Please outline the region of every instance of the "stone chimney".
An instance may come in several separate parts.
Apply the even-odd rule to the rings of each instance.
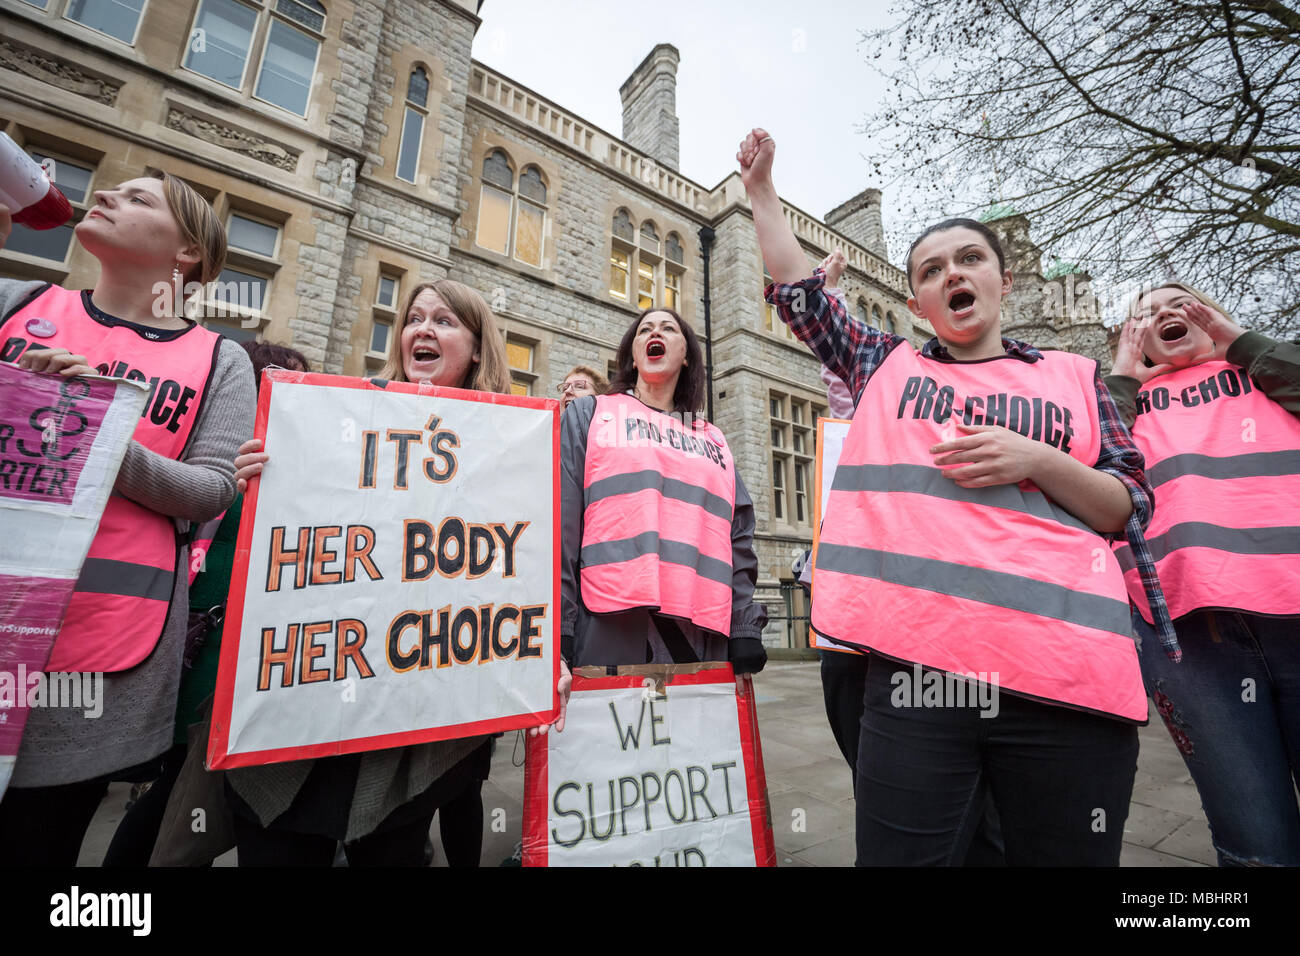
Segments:
[[[623,107],[623,138],[635,148],[650,155],[661,165],[677,171],[679,166],[679,122],[676,113],[676,74],[680,52],[670,44],[659,44],[651,51],[619,89]]]
[[[824,223],[888,262],[888,251],[884,236],[881,204],[882,196],[880,189],[868,188],[829,212],[825,218]]]

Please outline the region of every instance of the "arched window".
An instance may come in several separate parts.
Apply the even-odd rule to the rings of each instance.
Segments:
[[[482,177],[476,242],[479,246],[504,255],[509,253],[510,216],[514,183],[514,174],[505,152],[497,148],[485,157],[482,168]]]
[[[409,78],[401,137],[395,174],[398,178],[413,184],[416,180],[428,99],[429,83],[428,74],[422,66],[417,66],[411,73]]]
[[[528,264],[538,267],[542,266],[547,189],[537,166],[527,166],[519,177],[518,200],[516,208],[515,239],[515,258]]]
[[[680,234],[671,230],[663,240],[658,226],[649,218],[638,226],[627,208],[618,208],[613,215],[611,225],[609,295],[623,302],[634,303],[641,310],[660,307],[682,312],[686,253]],[[635,276],[635,300],[633,300],[631,283]]]
[[[305,117],[323,36],[327,9],[315,0],[261,0],[253,4],[231,0],[199,0],[187,39],[183,67],[237,90],[246,90],[249,64],[257,50],[261,54],[252,91],[254,97]],[[83,3],[85,7],[110,5]],[[117,8],[131,5],[118,3]]]
[[[665,243],[666,259],[664,266],[664,284],[663,305],[680,313],[681,303],[682,278],[684,271],[684,252],[679,235],[675,232],[671,232],[667,235]]]
[[[502,149],[495,149],[486,156],[483,163],[477,241],[477,245],[536,267],[542,267],[543,257],[548,187],[539,168],[531,165],[524,168],[516,180],[510,160]]]
[[[859,299],[856,306],[857,312],[857,318],[861,320],[864,324],[869,326],[873,325],[865,300]]]
[[[634,241],[635,229],[629,213],[626,209],[620,208],[615,213],[612,226],[612,231],[614,235],[630,243]]]
[[[891,334],[897,334],[897,325],[893,313],[889,312],[886,316],[886,327],[883,329]]]
[[[673,232],[667,236],[667,256],[669,260],[678,263],[679,265],[684,264],[684,254],[680,239],[677,233]]]
[[[610,278],[609,291],[611,296],[625,302],[629,300],[629,288],[630,264],[634,249],[635,228],[628,210],[620,207],[614,214],[611,226]]]
[[[660,250],[660,239],[653,222],[648,220],[642,224],[640,231],[641,238],[640,242],[642,249],[655,254],[658,254]]]

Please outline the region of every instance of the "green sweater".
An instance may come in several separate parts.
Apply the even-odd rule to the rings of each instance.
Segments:
[[[189,602],[190,612],[204,612],[214,607],[226,605],[230,584],[243,499],[243,495],[237,493],[208,548],[204,568],[197,576],[190,588]],[[186,743],[188,726],[199,721],[198,707],[214,690],[217,674],[223,627],[219,626],[209,630],[191,669],[183,674],[179,690],[174,743]]]

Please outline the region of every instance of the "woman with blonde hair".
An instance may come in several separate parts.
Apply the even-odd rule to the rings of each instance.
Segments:
[[[207,202],[179,178],[165,175],[135,179],[94,193],[95,205],[75,228],[75,238],[100,261],[100,275],[93,289],[78,292],[47,283],[0,280],[0,358],[37,372],[74,376],[95,373],[154,383],[45,669],[49,672],[103,672],[102,715],[73,708],[36,708],[29,713],[11,783],[0,806],[0,865],[75,865],[82,839],[110,781],[144,782],[159,776],[161,755],[170,748],[186,632],[188,601],[188,529],[223,512],[234,498],[231,459],[239,442],[252,431],[255,399],[251,364],[243,348],[181,316],[177,293],[192,283],[208,283],[220,274],[226,254],[225,228]],[[0,205],[0,247],[11,232],[11,212]]]
[[[1300,444],[1300,346],[1242,329],[1213,298],[1189,285],[1169,281],[1143,290],[1132,302],[1108,386],[1143,456],[1158,505],[1147,536],[1184,657],[1177,665],[1168,660],[1152,637],[1152,614],[1126,546],[1117,553],[1128,577],[1145,683],[1198,788],[1221,865],[1300,865],[1300,816],[1295,787],[1300,781]]]
[[[609,388],[608,380],[594,369],[584,365],[577,365],[568,372],[557,388],[560,398],[562,412],[576,399],[584,396],[605,394]]]
[[[351,865],[422,865],[433,816],[438,812],[444,848],[450,866],[477,866],[482,837],[481,783],[487,779],[490,762],[490,738],[484,736],[227,771],[227,790],[234,812],[240,865],[329,865],[341,840]],[[502,334],[486,301],[470,287],[447,278],[415,286],[404,305],[400,330],[390,344],[389,357],[376,382],[397,381],[508,394],[510,381]],[[258,439],[246,443],[235,462],[239,489],[260,473],[269,460]]]

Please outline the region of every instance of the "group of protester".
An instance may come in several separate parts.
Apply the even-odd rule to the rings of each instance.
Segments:
[[[1013,281],[995,234],[974,220],[946,220],[923,231],[907,253],[908,306],[936,330],[924,349],[852,317],[833,289],[844,260],[833,255],[811,274],[772,183],[773,139],[755,128],[737,154],[771,284],[764,296],[821,361],[835,407],[852,419],[812,563],[813,627],[852,653],[840,669],[825,665],[828,716],[855,777],[858,864],[1117,864],[1136,769],[1137,729],[1153,696],[1199,787],[1222,863],[1300,864],[1300,818],[1292,782],[1300,769],[1298,487],[1300,449],[1300,349],[1239,328],[1207,295],[1168,282],[1137,296],[1106,383],[1092,360],[1001,337],[999,308]],[[155,284],[212,281],[225,262],[225,230],[209,205],[182,181],[164,174],[99,192],[75,236],[102,266],[93,291],[0,279],[0,341],[23,340],[18,364],[37,372],[170,379],[193,396],[169,431],[140,422],[87,566],[50,659],[49,670],[106,670],[103,717],[51,709],[31,712],[11,785],[0,804],[0,864],[72,865],[109,781],[156,781],[124,819],[105,862],[133,866],[149,861],[172,786],[202,755],[186,744],[212,691],[241,494],[266,467],[305,468],[273,459],[251,435],[257,379],[268,365],[308,371],[306,358],[283,346],[239,346],[180,316],[154,314]],[[752,505],[723,432],[697,414],[705,404],[705,363],[695,331],[672,309],[648,309],[630,323],[618,346],[612,382],[581,365],[561,382],[561,700],[567,700],[572,667],[729,660],[740,675],[765,666]],[[492,739],[477,737],[227,771],[222,784],[241,864],[329,865],[340,843],[352,865],[425,863],[435,813],[451,865],[477,865]],[[446,278],[412,288],[378,380],[508,393],[504,336],[481,294]],[[966,705],[916,706],[896,694],[900,672],[981,680],[1002,693],[995,716]],[[614,419],[651,441],[605,441],[591,426]],[[203,573],[187,575],[194,536],[207,541]],[[11,224],[0,206],[0,245]]]

